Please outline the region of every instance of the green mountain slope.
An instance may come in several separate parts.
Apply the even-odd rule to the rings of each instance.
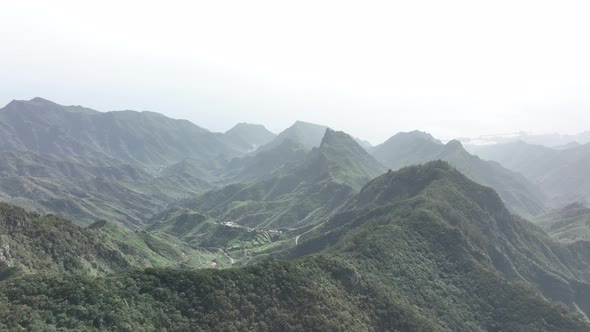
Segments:
[[[434,162],[423,166],[406,168],[380,176],[368,184],[335,214],[304,234],[299,244],[275,253],[292,261],[271,260],[249,267],[225,270],[180,271],[168,269],[149,269],[145,271],[131,271],[97,279],[64,275],[39,275],[2,281],[0,289],[0,328],[81,328],[110,330],[256,330],[260,331],[343,330],[452,331],[590,331],[578,310],[589,312],[588,255],[582,253],[574,259],[571,251],[550,239],[535,226],[510,214],[494,191],[471,181],[444,162]],[[545,298],[559,300],[566,305],[548,302]],[[203,217],[197,217],[195,222],[203,222]]]
[[[217,254],[195,249],[181,241],[162,233],[149,233],[145,231],[131,231],[106,221],[98,221],[86,228],[75,225],[69,221],[52,215],[42,216],[11,205],[0,203],[0,247],[2,251],[0,259],[0,275],[6,276],[24,273],[46,272],[87,275],[103,275],[132,268],[161,266],[188,267],[208,267],[212,259],[224,259]]]
[[[87,225],[98,219],[110,220],[134,228],[138,227],[153,215],[172,202],[199,194],[219,184],[221,172],[230,158],[244,153],[251,148],[240,146],[246,143],[222,134],[212,133],[184,120],[173,120],[157,113],[124,111],[103,113],[77,106],[64,106],[39,98],[28,101],[13,101],[0,110],[0,200],[43,213],[55,213],[76,221],[82,225]]]
[[[581,203],[572,203],[560,209],[553,210],[546,214],[535,219],[535,223],[545,230],[548,234],[557,239],[564,242],[569,243],[580,241],[584,241],[590,243],[590,209]]]
[[[449,142],[445,145],[428,134],[418,131],[414,132],[397,134],[384,143],[374,148],[371,152],[380,162],[394,170],[406,166],[423,163],[435,160],[443,160],[448,162],[470,178],[478,183],[495,189],[511,211],[526,217],[536,216],[545,212],[544,204],[545,198],[539,189],[521,175],[507,169],[496,163],[485,161],[468,153],[462,146],[460,142],[454,140]]]
[[[179,237],[190,243],[201,246],[220,246],[236,257],[246,257],[294,243],[294,238],[303,231],[312,227],[338,208],[368,181],[384,172],[384,168],[352,138],[346,134],[327,129],[319,148],[311,150],[302,162],[287,164],[273,173],[274,177],[249,184],[237,184],[215,189],[197,198],[186,200],[155,216],[152,220],[151,230],[160,230]],[[252,158],[264,155],[271,156],[270,160],[283,160],[274,158],[274,148],[260,153]],[[290,140],[285,140],[282,145],[288,152],[291,145]],[[194,217],[204,215],[204,220],[195,221]],[[179,223],[184,227],[178,228]]]
[[[401,132],[396,134],[383,143],[370,150],[373,156],[387,166],[394,170],[414,164],[422,164],[433,160],[433,158],[439,154],[444,144],[427,133],[418,131],[411,132]]]
[[[57,213],[85,225],[99,219],[111,220],[132,227],[137,227],[168,204],[180,199],[186,198],[213,188],[216,180],[206,168],[205,162],[195,160],[195,166],[186,160],[165,168],[156,174],[136,165],[127,164],[112,158],[87,158],[81,161],[76,158],[54,154],[40,154],[24,151],[0,151],[0,191],[5,195],[0,200],[43,213]]]
[[[124,111],[103,113],[78,106],[62,106],[38,97],[28,101],[13,101],[0,110],[0,200],[42,213],[56,213],[86,226],[98,219],[110,220],[134,228],[140,227],[155,214],[174,202],[194,196],[216,187],[239,182],[251,183],[272,178],[279,169],[288,164],[299,164],[306,159],[306,150],[319,145],[327,127],[301,122],[297,122],[277,137],[259,125],[239,124],[224,134],[212,133],[187,121],[171,119],[157,113]],[[248,153],[251,149],[264,144],[264,148]],[[361,185],[370,178],[365,178],[355,186]]]
[[[385,172],[385,168],[350,136],[343,132],[334,131],[330,129],[326,129],[324,136],[320,144],[319,148],[312,150],[309,154],[306,161],[300,165],[295,166],[296,168],[295,172],[303,177],[319,178],[328,176],[333,180],[350,186],[356,189],[359,189],[370,180]]]
[[[9,196],[7,201],[25,208],[45,213],[55,213],[75,219],[80,225],[87,225],[98,219],[104,219],[113,220],[130,227],[136,227],[142,223],[143,218],[157,212],[158,209],[164,207],[167,202],[151,195],[130,188],[121,183],[98,178],[87,181],[79,181],[75,183],[67,181],[28,177],[9,177],[0,179],[0,190]]]
[[[195,176],[192,172],[186,172],[179,169],[172,171],[165,170],[160,176],[151,175],[136,167],[127,165],[103,166],[58,161],[55,166],[41,163],[23,167],[14,163],[20,170],[12,172],[9,166],[5,174],[31,174],[37,176],[10,176],[0,177],[0,191],[5,195],[0,200],[42,213],[55,213],[71,219],[82,225],[87,225],[98,219],[111,220],[132,228],[139,227],[149,218],[170,203],[211,189],[214,185]],[[0,164],[0,171],[4,170]],[[60,159],[54,156],[50,158]]]
[[[115,181],[136,182],[143,182],[151,180],[152,176],[142,168],[128,164],[112,158],[89,159],[82,162],[72,157],[50,154],[40,154],[24,151],[0,151],[0,177],[30,177],[71,180],[77,179],[82,180],[91,180],[95,178],[103,178]]]
[[[253,154],[234,158],[229,163],[224,169],[222,175],[226,182],[235,183],[247,183],[270,178],[272,177],[274,172],[285,165],[290,163],[297,164],[305,160],[307,152],[302,145],[290,139],[285,139],[278,145],[271,147],[267,147]]]
[[[403,283],[404,268],[414,269],[418,257],[429,259],[434,252],[443,256],[433,260],[440,267],[446,263],[439,263],[454,257],[447,263],[456,266],[462,259],[449,251],[466,250],[460,255],[467,255],[487,268],[500,272],[508,280],[525,282],[542,291],[545,296],[590,313],[590,303],[585,296],[590,278],[590,252],[579,247],[563,245],[554,241],[531,223],[510,214],[494,191],[476,184],[443,162],[433,162],[420,167],[412,167],[389,173],[370,182],[347,208],[316,229],[302,235],[298,246],[283,253],[280,257],[297,257],[304,254],[326,251],[349,251],[356,256],[359,250],[366,250],[379,258],[380,252],[408,252],[405,259],[390,267],[397,269]],[[433,252],[414,252],[417,250],[430,250]],[[379,268],[375,267],[373,271],[380,274]],[[386,266],[386,262],[380,261],[381,265]],[[453,268],[448,272],[457,273]],[[464,277],[458,272],[457,278]]]

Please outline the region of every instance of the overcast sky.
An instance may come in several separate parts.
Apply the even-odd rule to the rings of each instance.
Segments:
[[[82,105],[102,111],[127,109],[156,111],[174,118],[184,118],[213,131],[225,131],[238,122],[261,123],[277,133],[296,120],[320,123],[378,143],[397,132],[417,129],[428,131],[441,138],[507,133],[517,131],[574,133],[590,129],[590,1],[383,1],[202,1],[33,1],[3,1],[0,11],[0,105],[15,99],[28,99],[38,96],[66,105]]]

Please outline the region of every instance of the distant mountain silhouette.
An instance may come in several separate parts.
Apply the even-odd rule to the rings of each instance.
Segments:
[[[505,143],[480,148],[475,152],[483,158],[496,161],[508,168],[522,174],[542,189],[548,198],[548,202],[552,207],[556,208],[572,202],[590,200],[590,178],[587,173],[590,168],[590,143],[582,145],[576,145],[569,148],[553,149],[537,145],[533,145],[522,142]]]
[[[276,136],[276,135],[268,130],[262,125],[243,123],[239,123],[226,132],[225,135],[229,137],[234,141],[236,145],[247,144],[247,148],[251,150],[255,149],[272,141]]]

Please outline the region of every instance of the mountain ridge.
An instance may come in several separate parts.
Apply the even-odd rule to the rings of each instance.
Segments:
[[[439,159],[447,161],[469,177],[479,183],[494,188],[512,211],[527,217],[536,216],[545,212],[545,198],[540,190],[519,174],[504,168],[499,164],[485,161],[467,152],[458,140],[452,140],[445,144],[435,139],[430,135],[422,132],[415,131],[407,133],[398,133],[384,143],[371,150],[373,155],[386,166],[395,169],[414,164],[420,164]]]
[[[48,153],[63,154],[80,158],[94,157],[103,155],[138,164],[159,165],[181,160],[189,156],[197,158],[214,158],[225,155],[232,156],[241,153],[239,149],[226,140],[222,134],[212,133],[186,120],[175,120],[153,112],[117,111],[103,113],[86,111],[82,112],[72,112],[67,110],[80,107],[63,106],[50,102],[39,102],[37,98],[35,101],[14,101],[0,110],[0,150],[23,150],[38,153]]]
[[[515,171],[519,172],[538,185],[545,193],[552,208],[558,208],[571,202],[590,199],[590,181],[586,175],[586,171],[590,164],[590,143],[563,149],[553,149],[521,142],[502,144],[480,148],[475,152],[483,158],[496,161]]]

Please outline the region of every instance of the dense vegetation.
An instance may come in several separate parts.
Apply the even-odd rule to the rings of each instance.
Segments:
[[[213,259],[227,260],[222,254],[195,249],[179,240],[165,234],[142,231],[130,231],[107,221],[97,221],[86,229],[53,215],[41,216],[36,213],[26,212],[22,208],[0,203],[0,278],[17,275],[21,273],[49,272],[88,275],[102,275],[135,267],[173,266],[181,268],[188,267],[208,267]]]
[[[386,174],[372,181],[340,211],[303,235],[300,244],[277,252],[276,257],[290,257],[290,261],[269,260],[240,269],[184,271],[165,269],[135,270],[96,279],[80,276],[40,274],[3,281],[0,290],[0,321],[3,329],[48,330],[62,328],[82,328],[112,330],[213,330],[226,331],[251,330],[324,331],[328,330],[471,331],[586,331],[590,329],[575,310],[576,305],[588,313],[588,255],[581,257],[584,261],[574,262],[565,248],[553,242],[533,225],[510,215],[494,191],[473,183],[445,163],[437,162]],[[543,296],[560,300],[563,304],[549,303]],[[551,283],[552,287],[543,287],[543,282]]]
[[[241,124],[223,134],[212,133],[191,124],[147,112],[99,112],[79,107],[66,107],[37,98],[27,102],[14,101],[0,112],[0,199],[41,212],[29,212],[13,205],[0,203],[0,330],[225,331],[333,331],[590,331],[590,247],[585,237],[587,208],[577,203],[552,212],[536,220],[547,232],[510,212],[504,205],[524,216],[543,212],[543,199],[533,185],[516,173],[467,153],[457,140],[444,144],[424,132],[401,133],[367,153],[367,143],[319,125],[299,122],[276,136],[261,126]],[[398,171],[387,172],[380,162]],[[69,216],[74,223],[51,213]]]

